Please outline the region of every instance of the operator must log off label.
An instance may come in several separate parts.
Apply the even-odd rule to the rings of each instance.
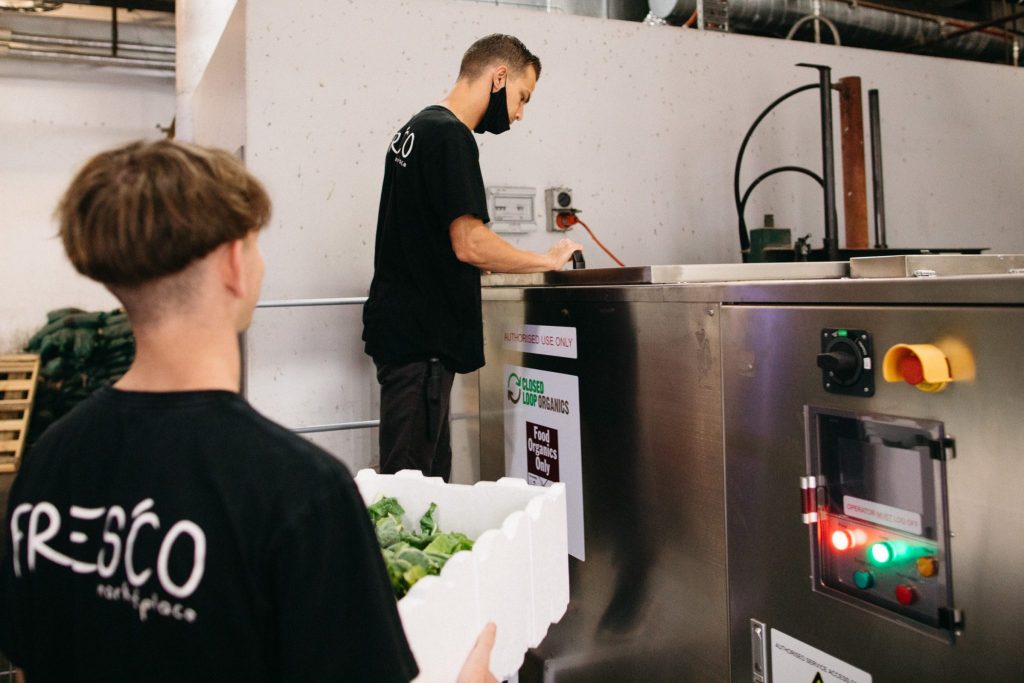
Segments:
[[[577,359],[577,341],[576,328],[572,327],[533,325],[525,324],[507,327],[503,332],[503,347],[508,350],[551,356]]]

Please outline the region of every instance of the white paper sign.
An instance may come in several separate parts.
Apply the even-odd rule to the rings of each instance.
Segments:
[[[844,511],[847,516],[918,535],[922,535],[923,529],[921,515],[914,512],[847,495],[844,499]]]
[[[505,349],[523,352],[568,358],[577,359],[577,345],[576,328],[570,327],[535,325],[516,325],[506,328],[503,332],[503,345]]]
[[[773,683],[871,683],[872,679],[871,675],[838,659],[785,634],[775,629],[771,629],[771,666]]]
[[[578,380],[576,376],[505,365],[504,370],[505,385],[504,408],[504,430],[506,471],[510,476],[524,479],[532,485],[546,486],[562,481],[566,487],[568,553],[581,560],[585,559],[584,540],[580,424]]]

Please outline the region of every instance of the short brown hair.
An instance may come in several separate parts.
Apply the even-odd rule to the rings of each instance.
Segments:
[[[134,287],[180,271],[222,244],[242,237],[267,225],[272,205],[262,184],[246,171],[241,161],[226,151],[169,140],[154,142],[137,142],[98,155],[89,160],[73,180],[57,208],[61,236],[68,258],[80,273],[107,285]]]
[[[527,49],[525,45],[516,37],[504,34],[492,34],[478,40],[471,45],[464,55],[460,67],[459,78],[476,79],[488,67],[499,62],[507,65],[511,71],[519,74],[528,66],[534,66],[536,78],[540,79],[541,63],[539,58]]]

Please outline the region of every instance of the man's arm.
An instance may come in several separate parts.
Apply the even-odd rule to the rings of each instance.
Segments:
[[[489,229],[480,219],[470,215],[463,215],[453,221],[449,230],[452,246],[458,260],[486,271],[505,273],[531,273],[558,270],[569,260],[574,251],[582,250],[582,246],[571,240],[563,238],[546,253],[537,253],[520,249],[512,245]]]

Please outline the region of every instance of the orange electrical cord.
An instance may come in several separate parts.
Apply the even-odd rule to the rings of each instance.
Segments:
[[[577,217],[574,213],[565,212],[559,213],[556,219],[556,224],[564,230],[566,230],[573,225],[578,223],[584,228],[596,244],[620,267],[625,267],[625,264],[614,255],[594,234],[586,223]]]

